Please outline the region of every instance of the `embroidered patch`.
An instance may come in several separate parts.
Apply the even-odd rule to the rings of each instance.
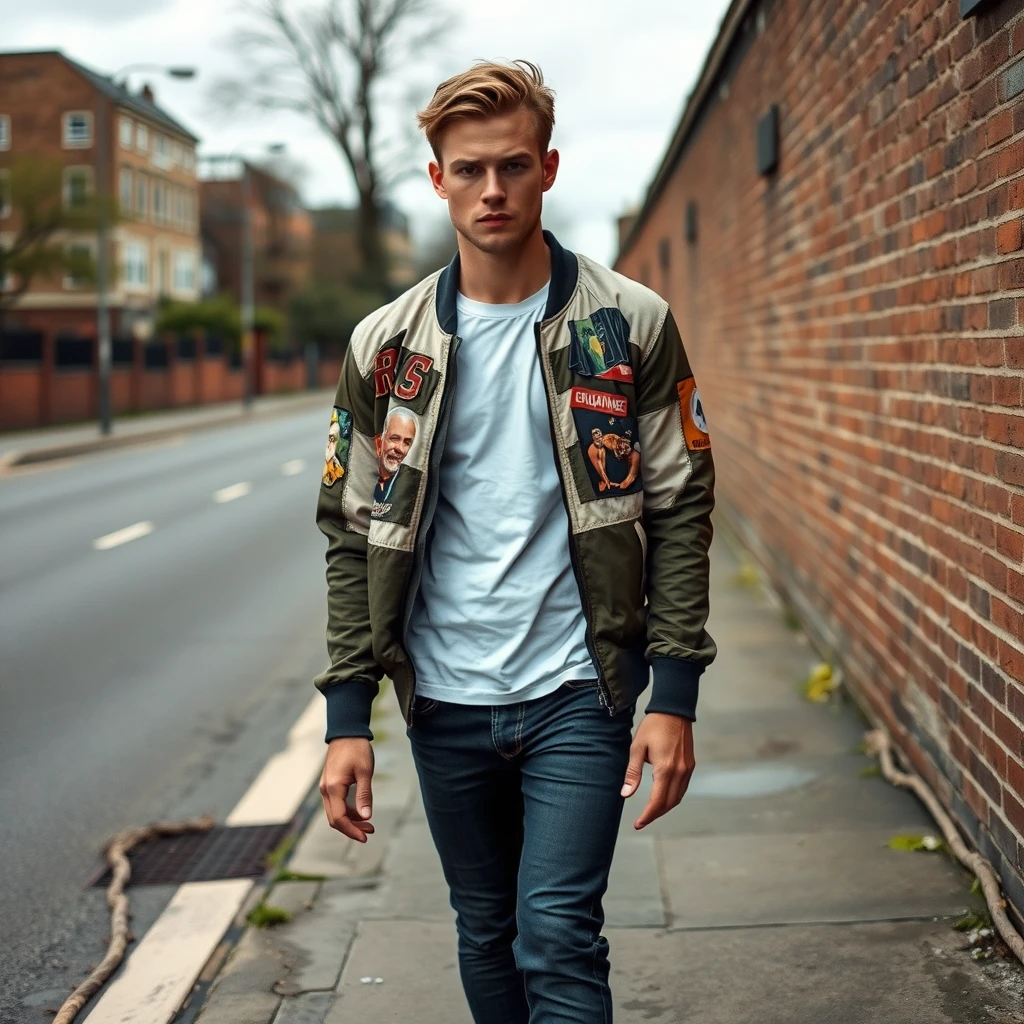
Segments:
[[[711,443],[708,433],[708,427],[701,399],[695,383],[695,378],[691,376],[681,381],[676,385],[685,440],[689,450],[694,451],[710,449]]]
[[[629,357],[629,325],[621,311],[617,308],[608,307],[597,310],[584,320],[569,321],[570,339],[569,368],[579,376],[633,382],[633,372]]]
[[[432,366],[434,361],[431,357],[421,353],[411,353],[405,361],[399,378],[394,388],[394,395],[404,401],[411,402],[417,397]]]
[[[402,466],[414,445],[419,431],[419,419],[415,413],[402,407],[392,408],[386,417],[381,434],[375,438],[378,466],[378,478],[374,489],[370,518],[398,522],[407,521],[418,486],[419,470]],[[417,477],[410,489],[407,485],[412,476]]]
[[[346,472],[351,441],[352,421],[351,413],[345,408],[333,407],[325,456],[325,465],[322,476],[322,484],[331,487],[335,482],[343,477]]]
[[[596,497],[608,497],[634,493],[641,490],[641,454],[636,418],[625,415],[615,415],[616,411],[628,412],[625,397],[574,387],[570,400],[587,474]],[[600,403],[602,407],[598,412],[590,403]]]
[[[395,347],[389,347],[378,352],[375,358],[373,371],[375,391],[375,397],[379,399],[389,394],[394,389],[395,373],[399,349]]]

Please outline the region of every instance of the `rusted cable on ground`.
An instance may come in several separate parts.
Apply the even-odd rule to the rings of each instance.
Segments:
[[[215,819],[210,816],[179,822],[157,822],[147,826],[127,829],[116,834],[107,844],[104,853],[113,875],[107,890],[107,903],[111,913],[111,931],[109,945],[105,956],[84,981],[78,985],[61,1007],[54,1018],[54,1024],[71,1024],[82,1008],[99,989],[122,961],[128,942],[129,902],[124,890],[131,877],[131,866],[127,856],[128,851],[140,843],[163,836],[172,836],[190,832],[207,832],[215,826]]]
[[[989,863],[980,853],[969,850],[952,820],[928,785],[920,776],[902,771],[894,766],[891,739],[883,729],[875,729],[865,733],[865,746],[868,753],[878,757],[883,777],[893,785],[910,790],[923,802],[942,831],[947,845],[958,861],[978,878],[990,912],[993,923],[1006,945],[1017,959],[1024,964],[1024,938],[1015,930],[1006,913],[1006,902],[1002,895],[998,879]]]

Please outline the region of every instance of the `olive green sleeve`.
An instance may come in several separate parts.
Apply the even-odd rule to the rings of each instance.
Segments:
[[[351,346],[345,357],[332,413],[330,439],[335,438],[335,458],[326,460],[317,506],[316,523],[327,539],[327,643],[330,665],[314,682],[325,695],[327,706],[327,740],[343,736],[362,736],[373,739],[369,726],[371,706],[383,674],[373,655],[367,580],[367,540],[374,475],[373,382],[361,375]]]
[[[711,515],[714,504],[714,466],[704,412],[678,329],[670,311],[641,365],[637,393],[645,489],[643,523],[648,542],[646,574],[648,609],[648,657],[653,669],[653,691],[647,710],[695,718],[700,675],[716,655],[716,648],[705,627],[709,612],[709,550],[712,537]]]

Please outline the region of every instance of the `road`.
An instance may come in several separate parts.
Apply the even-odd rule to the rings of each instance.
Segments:
[[[41,1022],[102,955],[107,922],[101,890],[83,888],[106,838],[122,827],[210,811],[222,821],[312,697],[311,678],[325,663],[324,541],[313,518],[329,410],[325,408],[207,430],[171,442],[72,460],[0,479],[0,855],[4,867],[0,893],[0,1021]],[[135,931],[158,914],[170,890],[138,889]]]

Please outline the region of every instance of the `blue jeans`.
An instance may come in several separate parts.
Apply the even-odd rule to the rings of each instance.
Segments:
[[[603,903],[623,802],[620,792],[629,758],[633,708],[612,717],[600,704],[595,680],[567,684],[543,698],[507,705],[479,707],[419,699],[409,733],[429,825],[442,865],[457,919],[460,973],[475,1024],[610,1024],[612,1019],[607,940],[600,934],[604,921]]]

